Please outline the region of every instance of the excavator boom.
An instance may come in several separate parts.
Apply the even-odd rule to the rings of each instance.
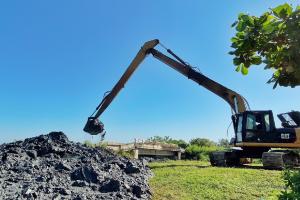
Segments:
[[[173,59],[153,48],[159,44],[159,40],[155,39],[147,42],[143,45],[120,79],[109,93],[105,96],[101,102],[97,107],[95,112],[89,117],[87,122],[84,128],[84,131],[93,135],[101,134],[104,130],[104,126],[98,119],[100,116],[110,104],[124,86],[131,76],[142,62],[148,54],[152,54],[155,58],[169,66],[200,85],[224,99],[230,106],[235,114],[240,113],[246,111],[247,104],[243,97],[239,94],[212,80],[196,70],[194,68],[187,64],[169,49],[166,51],[171,54],[175,59]]]
[[[235,113],[240,113],[246,111],[246,102],[243,97],[239,94],[212,80],[206,76],[196,70],[190,66],[186,64],[181,63],[163,54],[157,50],[155,49],[151,49],[150,51],[153,56],[162,62],[184,75],[188,78],[194,81],[225,100],[230,106]],[[174,53],[170,50],[167,51],[172,52],[173,55]]]
[[[113,88],[103,99],[97,107],[94,113],[89,117],[85,126],[83,130],[88,133],[92,135],[104,134],[104,125],[98,119],[99,117],[105,110],[110,104],[124,86],[131,76],[142,62],[148,54],[149,50],[153,48],[158,44],[159,44],[159,40],[155,39],[147,42],[143,45],[124,73],[120,79]]]

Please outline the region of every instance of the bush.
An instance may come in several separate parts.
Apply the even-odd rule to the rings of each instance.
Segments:
[[[89,147],[94,147],[94,143],[90,142],[92,141],[86,140],[82,143],[86,146]]]
[[[186,148],[185,152],[186,154],[186,158],[191,159],[206,161],[210,160],[209,159],[209,154],[215,151],[218,151],[223,149],[222,147],[214,146],[204,146],[194,145],[190,145]]]
[[[190,142],[190,145],[206,146],[208,147],[212,146],[216,146],[216,143],[208,139],[204,138],[194,138],[196,139],[192,139]]]
[[[262,164],[262,159],[252,159],[252,164]]]
[[[134,153],[133,150],[129,151],[120,150],[116,152],[118,155],[123,157],[130,158],[130,159],[134,157]]]
[[[107,143],[105,142],[92,143],[91,141],[87,140],[86,139],[83,143],[85,146],[94,148],[98,147],[105,148],[107,147]]]
[[[285,183],[285,190],[283,191],[279,197],[280,200],[300,200],[300,170],[293,171],[291,170],[285,170],[283,174],[283,176]]]
[[[83,143],[84,145],[88,147],[95,148],[99,147],[101,148],[105,148],[107,147],[107,143],[105,142],[92,143],[91,141],[87,140],[86,139]],[[118,150],[120,151],[116,151],[116,155],[117,154],[120,156],[128,158],[133,158],[134,156],[134,154],[132,150],[130,151]]]
[[[228,148],[230,146],[230,142],[226,139],[220,139],[218,143],[218,146],[220,146]]]
[[[177,146],[183,149],[186,149],[188,145],[188,143],[183,140],[173,140],[173,139],[169,142],[172,144],[174,144],[179,145]]]
[[[185,149],[188,145],[188,143],[183,140],[179,139],[180,140],[172,139],[171,137],[167,136],[162,137],[160,136],[154,136],[149,138],[145,141],[150,142],[157,142],[161,143],[174,144],[178,145],[179,147]]]

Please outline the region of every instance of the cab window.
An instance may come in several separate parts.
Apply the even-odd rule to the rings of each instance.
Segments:
[[[270,132],[271,127],[270,126],[270,118],[269,114],[265,114],[264,116],[264,120],[266,128],[266,132]]]
[[[247,117],[246,125],[246,129],[251,130],[256,130],[257,128],[256,123],[256,119],[255,115],[251,114],[248,114]]]
[[[242,142],[242,127],[243,117],[241,116],[239,116],[238,119],[237,134],[237,142]]]

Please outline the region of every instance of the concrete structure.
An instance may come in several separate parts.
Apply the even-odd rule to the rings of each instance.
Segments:
[[[181,154],[183,150],[178,147],[177,145],[171,144],[158,143],[146,142],[137,142],[125,144],[120,143],[116,143],[108,142],[107,147],[115,151],[119,151],[121,150],[125,151],[129,151],[133,150],[134,158],[138,159],[140,156],[159,157],[170,157],[175,158],[179,160],[181,159]]]

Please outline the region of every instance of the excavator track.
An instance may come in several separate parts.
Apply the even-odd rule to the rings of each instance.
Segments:
[[[262,155],[262,159],[263,167],[267,169],[277,169],[292,168],[299,167],[300,165],[300,157],[298,153],[291,151],[271,151],[269,152],[264,152]]]
[[[240,165],[240,159],[238,155],[235,151],[218,151],[216,152],[212,152],[210,155],[210,162],[212,166],[228,167],[232,167]]]
[[[263,168],[268,169],[276,169],[281,170],[287,168],[293,168],[300,167],[300,154],[294,151],[290,150],[273,150],[275,151],[264,152],[255,158],[262,158]],[[220,151],[214,152],[210,154],[210,162],[212,166],[223,167],[233,167],[242,165],[241,160],[243,158],[247,158],[247,156],[244,152],[240,151],[236,151],[232,150],[234,151]]]

